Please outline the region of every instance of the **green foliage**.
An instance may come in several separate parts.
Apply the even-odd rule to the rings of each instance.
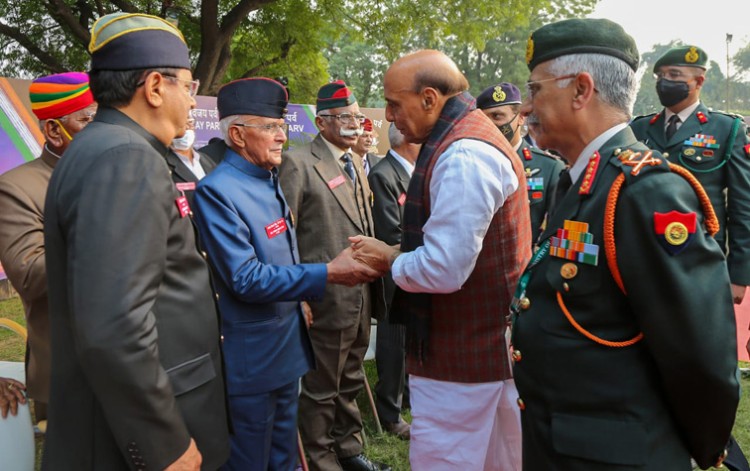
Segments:
[[[323,35],[334,36],[338,34],[331,23],[326,21],[326,5],[321,3],[314,5],[305,0],[280,0],[262,8],[244,22],[234,37],[232,43],[232,60],[228,70],[226,81],[244,77],[261,76],[274,78],[285,77],[288,81],[291,101],[297,103],[314,103],[318,88],[328,81],[327,63],[321,52],[326,44],[323,40]]]
[[[441,50],[454,60],[467,77],[471,85],[470,91],[476,95],[488,86],[504,80],[518,84],[524,82],[528,76],[525,60],[526,41],[531,31],[547,22],[572,17],[584,16],[592,11],[598,0],[512,0],[505,2],[479,2],[439,0],[380,0],[360,9],[350,8],[351,14],[346,17],[361,36],[350,34],[331,44],[327,53],[332,77],[343,79],[352,86],[360,101],[367,106],[382,106],[382,75],[392,61],[407,52],[425,48]]]
[[[711,60],[705,76],[705,80],[701,92],[701,101],[708,107],[715,110],[721,110],[735,113],[746,114],[750,108],[750,83],[737,80],[740,76],[736,74],[728,80],[715,60]],[[649,114],[660,111],[662,108],[655,90],[656,81],[652,71],[654,63],[669,49],[684,44],[679,41],[674,40],[669,43],[656,45],[652,50],[642,53],[641,66],[643,74],[634,109],[634,116]],[[750,45],[742,50],[750,50]],[[737,65],[737,56],[735,56],[735,65]],[[729,104],[726,103],[729,97]]]

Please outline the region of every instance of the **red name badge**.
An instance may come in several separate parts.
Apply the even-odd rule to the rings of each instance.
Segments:
[[[190,209],[188,201],[186,197],[184,195],[177,197],[175,201],[179,211],[181,217],[183,218],[190,215]]]
[[[405,204],[406,198],[406,193],[401,193],[401,194],[397,200],[399,205],[402,206]]]
[[[181,192],[188,191],[194,191],[196,188],[196,183],[194,182],[179,182],[181,183],[176,183],[176,189]]]
[[[283,233],[287,230],[287,225],[285,219],[282,217],[276,221],[266,226],[265,225],[265,230],[269,239],[271,239]]]
[[[327,184],[329,187],[329,189],[333,189],[339,186],[345,182],[345,178],[344,175],[340,175],[327,182]]]

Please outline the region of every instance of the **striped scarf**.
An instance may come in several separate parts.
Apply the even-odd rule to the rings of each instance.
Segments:
[[[404,207],[401,252],[409,252],[424,245],[423,228],[430,215],[429,189],[425,184],[428,175],[440,155],[436,152],[452,128],[470,112],[475,109],[475,99],[466,91],[447,100],[435,125],[420,151],[410,182]],[[423,293],[409,293],[397,287],[392,302],[392,322],[407,325],[407,349],[422,362],[429,339],[431,300],[431,295]]]

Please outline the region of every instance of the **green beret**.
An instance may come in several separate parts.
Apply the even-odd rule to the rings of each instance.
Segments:
[[[91,55],[91,70],[129,70],[151,68],[174,68],[191,69],[188,49],[182,34],[174,25],[159,17],[144,14],[114,13],[99,18],[92,27],[89,48]]]
[[[662,66],[685,66],[698,67],[705,70],[708,59],[706,52],[700,48],[695,46],[683,46],[670,49],[656,61],[653,70],[654,74]]]
[[[530,36],[527,43],[526,60],[529,70],[533,70],[540,63],[566,55],[588,53],[595,53],[613,56],[626,62],[633,70],[637,72],[639,61],[639,54],[634,39],[618,24],[606,19],[569,19],[546,25],[533,32]]]

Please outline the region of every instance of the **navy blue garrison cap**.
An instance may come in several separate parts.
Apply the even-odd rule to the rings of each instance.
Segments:
[[[283,118],[287,111],[288,95],[286,87],[277,81],[272,79],[259,77],[235,80],[223,86],[219,91],[217,97],[217,106],[220,119],[234,115],[252,115],[273,118]]]
[[[520,90],[514,85],[510,83],[504,82],[486,89],[478,96],[476,103],[478,109],[487,109],[499,106],[515,104],[521,104],[522,102]]]
[[[100,17],[92,27],[89,51],[92,57],[91,70],[130,70],[152,68],[174,68],[191,69],[188,47],[181,32],[172,24],[161,18],[144,14],[114,13]]]

